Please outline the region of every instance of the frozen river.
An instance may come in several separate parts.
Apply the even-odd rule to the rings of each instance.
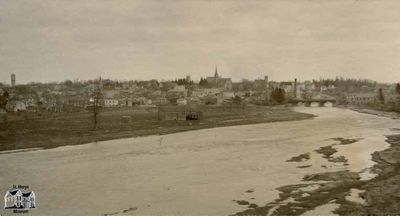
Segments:
[[[307,174],[348,169],[352,171],[362,172],[363,178],[372,178],[367,169],[372,166],[371,153],[388,147],[383,136],[393,133],[392,128],[400,128],[400,121],[356,112],[344,109],[311,107],[312,108],[295,108],[299,111],[315,114],[319,117],[308,120],[225,127],[185,132],[168,135],[123,139],[43,150],[4,154],[0,154],[0,190],[3,194],[15,184],[29,185],[29,190],[35,191],[38,208],[29,210],[29,215],[101,215],[108,214],[137,215],[227,215],[247,209],[231,200],[247,200],[262,206],[276,198],[279,192],[274,189],[280,186],[300,183],[303,176]],[[354,144],[337,146],[338,152],[334,155],[342,155],[348,159],[349,167],[339,163],[328,162],[313,150],[335,143],[331,138],[335,137],[354,138],[363,138]],[[285,162],[290,158],[307,152],[311,153],[311,159],[304,162]],[[0,214],[8,213],[12,214],[11,210],[0,209]],[[311,167],[299,169],[299,165],[312,165]],[[255,190],[251,193],[246,193],[247,190]]]

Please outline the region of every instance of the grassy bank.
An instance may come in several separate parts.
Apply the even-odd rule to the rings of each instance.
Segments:
[[[132,137],[173,133],[178,132],[208,128],[236,125],[252,124],[281,121],[301,120],[311,118],[313,115],[300,113],[294,111],[288,108],[280,107],[250,106],[243,109],[224,109],[221,107],[208,107],[204,109],[204,116],[201,120],[193,121],[161,121],[157,120],[157,109],[121,109],[105,110],[100,113],[98,128],[93,131],[93,118],[91,113],[78,113],[44,114],[40,115],[29,113],[9,114],[6,121],[0,122],[0,151],[30,148],[52,148],[60,146],[81,144],[90,142]]]

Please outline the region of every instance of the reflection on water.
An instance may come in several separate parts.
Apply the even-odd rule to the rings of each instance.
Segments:
[[[107,141],[82,145],[0,155],[1,168],[0,191],[6,191],[14,184],[30,185],[30,190],[34,190],[40,207],[29,212],[33,215],[99,215],[133,209],[129,214],[148,215],[227,215],[246,209],[231,200],[246,200],[261,206],[275,199],[279,193],[274,189],[284,185],[301,183],[303,175],[331,171],[348,170],[360,172],[372,166],[371,153],[387,147],[384,136],[395,132],[389,128],[400,128],[399,121],[356,112],[344,109],[323,107],[300,107],[296,110],[314,114],[319,116],[310,120],[226,127],[185,132],[161,136],[154,136]],[[359,141],[349,145],[335,145],[337,152],[332,156],[344,156],[348,161],[348,165],[330,162],[314,151],[318,148],[338,143],[331,139],[336,137],[353,138],[363,138]],[[291,157],[310,152],[310,160],[302,162],[285,162]],[[7,212],[0,209],[0,214]],[[255,191],[247,193],[250,188]]]

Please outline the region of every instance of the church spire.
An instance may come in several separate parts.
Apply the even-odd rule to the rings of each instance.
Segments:
[[[217,65],[216,64],[215,71],[215,76],[214,74],[215,78],[218,78],[219,77],[217,69]]]

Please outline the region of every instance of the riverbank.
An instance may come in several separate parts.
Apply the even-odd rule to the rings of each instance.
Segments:
[[[33,116],[33,114],[25,113],[9,116],[7,121],[0,122],[0,151],[33,148],[51,148],[68,145],[73,145],[124,138],[154,135],[160,135],[186,131],[227,126],[252,124],[272,122],[302,120],[312,118],[313,115],[296,112],[289,108],[281,107],[249,106],[244,109],[225,109],[221,107],[208,107],[204,109],[204,116],[201,120],[195,121],[161,121],[157,120],[157,110],[153,109],[137,109],[107,110],[100,113],[98,128],[93,130],[93,118],[91,113],[76,113],[56,114],[44,116]]]
[[[299,215],[317,215],[321,213],[325,214],[330,211],[334,214],[342,216],[365,215],[398,215],[400,210],[400,134],[395,135],[387,135],[385,140],[390,146],[386,149],[382,151],[377,151],[372,154],[372,159],[376,164],[369,170],[377,176],[366,179],[361,178],[361,172],[353,172],[348,170],[344,170],[303,175],[303,183],[299,184],[282,186],[277,189],[280,193],[278,198],[270,202],[263,206],[252,205],[248,201],[248,209],[237,213],[235,215]],[[344,160],[329,160],[332,154],[338,152],[331,146],[340,145],[350,145],[360,140],[352,139],[334,138],[341,143],[323,147],[315,151],[321,154],[331,162],[342,162],[347,166],[347,159],[342,156]],[[305,153],[294,157],[287,162],[300,162],[309,160],[309,153]],[[361,113],[367,113],[375,115],[388,117],[388,116],[373,112],[365,111]],[[398,127],[391,130],[397,131]]]
[[[395,119],[400,119],[400,113],[395,112],[391,112],[379,110],[370,109],[366,108],[360,108],[352,107],[349,109],[362,113],[364,113],[378,116],[385,117]]]
[[[377,164],[373,167],[378,176],[367,182],[360,188],[366,192],[359,194],[365,201],[365,205],[356,205],[352,203],[348,206],[344,206],[338,209],[338,214],[341,211],[346,213],[342,215],[398,215],[400,212],[400,141],[400,135],[392,135],[387,137],[387,141],[390,145],[390,147],[384,151],[376,152],[372,155],[374,160]],[[353,211],[346,211],[347,208]]]

